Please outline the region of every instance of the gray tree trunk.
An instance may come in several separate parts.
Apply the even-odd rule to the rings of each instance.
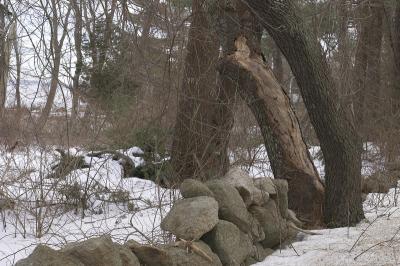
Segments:
[[[186,178],[194,178],[205,180],[221,177],[226,171],[229,163],[226,151],[229,133],[223,126],[226,122],[223,108],[218,100],[216,65],[218,61],[219,45],[217,36],[211,29],[211,22],[205,2],[201,0],[194,0],[192,4],[192,17],[188,40],[184,74],[179,95],[178,109],[172,148],[171,161],[178,182]]]
[[[228,44],[224,50],[224,56],[219,67],[219,71],[222,78],[233,83],[229,88],[236,89],[252,111],[261,129],[264,141],[275,177],[287,179],[289,184],[289,206],[298,213],[300,218],[312,225],[322,223],[322,208],[324,196],[324,188],[318,173],[315,168],[303,139],[299,124],[288,97],[272,72],[264,62],[261,53],[261,42],[262,28],[257,18],[250,13],[247,7],[239,2],[234,6],[219,6],[225,13],[225,30],[230,34],[219,34],[227,37]]]
[[[325,160],[326,186],[324,215],[326,224],[330,226],[344,226],[356,224],[364,217],[362,206],[361,191],[361,145],[359,137],[355,129],[346,115],[343,109],[338,106],[337,89],[317,38],[305,28],[304,23],[299,16],[299,11],[293,1],[261,0],[243,0],[249,7],[254,15],[258,17],[265,28],[273,38],[289,63],[295,76],[299,86],[312,123],[318,137]]]

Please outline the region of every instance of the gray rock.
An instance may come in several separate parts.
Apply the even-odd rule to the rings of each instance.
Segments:
[[[240,231],[238,227],[232,223],[228,222],[229,221],[220,220],[216,227],[210,232],[206,234],[203,238],[204,242],[208,244],[211,248],[219,257],[223,265],[238,266],[242,264],[245,260],[252,252],[252,244],[250,239],[247,235]]]
[[[169,266],[173,265],[172,259],[171,258],[165,250],[154,246],[145,245],[141,245],[135,241],[131,240],[128,240],[124,245],[134,252],[134,253],[137,257],[142,265],[151,266]]]
[[[362,200],[363,202],[367,200],[368,194],[364,193],[362,193],[361,198],[362,196]]]
[[[286,238],[282,245],[285,246],[290,243],[294,241],[295,240],[297,240],[299,235],[299,231],[294,228],[295,224],[291,221],[286,221]],[[303,233],[302,235],[304,235]]]
[[[246,205],[247,206],[254,204],[261,206],[265,202],[269,199],[269,194],[265,192],[263,193],[261,189],[260,189],[255,186],[253,178],[248,175],[245,171],[238,167],[234,167],[229,170],[223,179],[225,181],[235,187],[238,191]]]
[[[212,197],[214,196],[210,189],[203,183],[199,181],[192,179],[187,179],[182,182],[182,183],[180,187],[180,191],[182,196],[185,198],[190,198],[202,196],[207,196]]]
[[[287,214],[287,219],[288,221],[292,221],[297,227],[302,228],[303,226],[303,222],[300,221],[297,217],[294,211],[290,209],[288,209]]]
[[[249,266],[257,263],[260,261],[258,261],[254,258],[253,257],[249,257],[244,261],[244,265],[247,266]]]
[[[112,241],[110,237],[97,237],[81,242],[69,244],[59,251],[71,257],[75,258],[85,265],[108,266],[106,265],[122,266],[123,264],[118,247]]]
[[[189,253],[184,246],[169,246],[165,248],[167,253],[172,261],[172,265],[177,266],[223,266],[218,256],[214,253],[212,251],[208,245],[201,241],[195,241],[197,242],[192,242],[192,246],[202,251],[197,251],[191,250]]]
[[[57,266],[61,265],[66,266],[85,266],[80,261],[63,253],[59,251],[54,250],[49,247],[42,245],[38,245],[35,249],[32,254],[28,257],[19,261],[14,265],[19,266]]]
[[[122,262],[122,266],[140,266],[140,263],[138,258],[137,257],[128,247],[120,245],[117,245]]]
[[[289,187],[288,189],[288,184],[287,180],[283,179],[274,179],[273,182],[276,188],[277,192],[277,201],[278,207],[282,216],[282,217],[286,218],[288,215],[288,193]]]
[[[250,207],[250,212],[255,216],[262,226],[265,234],[265,239],[261,242],[264,248],[272,248],[276,246],[285,240],[287,235],[287,229],[286,222],[281,216],[276,206],[275,201],[271,200],[263,207],[255,206]]]
[[[254,216],[250,214],[250,227],[251,231],[250,231],[253,242],[257,242],[261,241],[265,239],[265,234],[263,228],[259,222]]]
[[[276,191],[275,186],[271,178],[269,177],[261,177],[263,178],[259,178],[255,179],[255,186],[265,192],[269,194],[269,196],[273,196],[272,197],[276,196]]]
[[[214,198],[203,196],[202,197],[198,197],[180,200],[176,202],[170,211],[161,223],[161,227],[162,229],[170,232],[181,239],[190,240],[198,240],[206,233],[210,231],[218,222],[218,203]]]
[[[246,206],[238,191],[231,185],[223,181],[219,180],[213,180],[206,183],[206,184],[213,193],[214,197],[217,201],[219,206],[219,218],[233,223],[241,230],[246,233],[250,232],[251,228],[250,214],[247,210]]]
[[[271,255],[271,254],[275,251],[269,248],[264,248],[260,243],[256,243],[253,247],[254,253],[252,254],[252,258],[253,258],[258,262],[260,262],[264,260],[267,256]]]

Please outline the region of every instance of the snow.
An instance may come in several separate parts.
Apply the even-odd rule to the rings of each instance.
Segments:
[[[293,247],[287,247],[276,251],[262,262],[255,264],[257,266],[261,266],[272,265],[276,266],[283,265],[314,265],[318,266],[327,265],[331,266],[338,265],[400,265],[400,212],[397,199],[398,189],[392,189],[387,195],[381,194],[370,194],[364,204],[364,208],[366,219],[355,227],[320,230],[313,231],[321,233],[321,235],[306,235],[302,233],[298,236],[299,241],[292,243]]]
[[[69,242],[82,240],[94,236],[107,234],[112,236],[113,240],[122,243],[129,239],[133,239],[143,243],[166,243],[172,239],[171,235],[161,230],[159,224],[170,208],[173,202],[180,197],[179,192],[161,188],[150,181],[137,178],[123,178],[121,166],[118,161],[112,160],[112,155],[106,154],[99,158],[85,156],[89,152],[77,147],[69,149],[70,154],[83,156],[90,168],[73,171],[64,179],[45,178],[59,159],[59,155],[54,151],[56,147],[47,147],[29,146],[12,152],[7,152],[0,147],[0,200],[6,196],[16,200],[14,208],[0,210],[0,265],[13,265],[16,261],[29,255],[38,243],[42,243],[58,248]],[[287,247],[277,251],[263,262],[255,265],[397,265],[397,253],[400,247],[397,234],[400,227],[400,212],[397,206],[397,191],[393,189],[389,194],[370,194],[364,204],[367,219],[355,227],[319,231],[322,235],[313,236],[298,234],[298,241],[293,243],[293,247]],[[242,166],[254,177],[273,176],[264,147],[260,146],[252,151],[255,159],[252,165]],[[81,209],[69,208],[63,204],[68,200],[60,191],[72,183],[80,187],[79,193],[87,193],[87,208],[83,214]],[[366,144],[367,152],[363,161],[363,174],[367,174],[383,165],[377,146]],[[137,166],[144,163],[143,159],[137,156],[144,152],[139,148],[134,147],[119,151],[130,157]],[[315,146],[309,150],[320,176],[324,178],[324,164],[318,157],[319,147]],[[231,154],[232,164],[238,158]],[[118,201],[121,196],[124,200]]]
[[[112,160],[112,156],[105,155],[103,158],[85,157],[85,161],[90,164],[90,168],[75,170],[63,180],[44,178],[51,170],[50,166],[57,162],[57,155],[54,151],[54,147],[49,148],[32,147],[13,153],[2,152],[0,156],[0,170],[3,174],[0,178],[0,193],[17,200],[14,209],[0,210],[1,217],[0,226],[0,265],[13,265],[16,261],[29,255],[38,243],[43,243],[57,248],[69,242],[82,240],[87,238],[106,234],[111,235],[114,241],[123,242],[132,239],[145,243],[158,243],[167,242],[171,236],[162,231],[159,227],[162,217],[169,211],[171,204],[180,196],[176,191],[161,188],[153,182],[137,178],[122,178],[122,168],[118,161]],[[58,192],[67,184],[76,183],[87,192],[88,206],[83,217],[81,210],[69,209],[62,204],[67,199]],[[143,153],[139,148],[133,148],[122,152],[132,158],[136,165],[143,163],[142,159],[131,155]],[[78,149],[70,149],[70,154],[83,155],[85,151]],[[128,200],[120,203],[112,197],[128,197]],[[16,179],[18,172],[21,177]]]

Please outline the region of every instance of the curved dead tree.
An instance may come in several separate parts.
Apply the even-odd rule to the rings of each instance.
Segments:
[[[289,99],[269,68],[266,66],[261,57],[252,57],[244,37],[239,37],[236,42],[238,50],[233,54],[228,56],[224,59],[220,69],[222,74],[237,82],[239,93],[253,112],[260,126],[270,157],[275,157],[275,163],[279,163],[279,176],[276,178],[284,178],[288,180],[290,188],[289,199],[291,208],[298,212],[303,220],[316,222],[322,218],[322,207],[324,191],[324,187],[314,166],[302,137],[299,124],[294,112],[290,105]]]
[[[272,37],[286,58],[291,68],[299,86],[304,102],[319,140],[325,161],[325,167],[326,193],[324,209],[325,221],[330,227],[354,225],[364,218],[362,206],[361,191],[361,142],[359,136],[343,108],[338,106],[337,89],[319,41],[305,26],[300,16],[295,1],[261,0],[242,0],[249,8],[254,16],[260,19],[262,25]]]

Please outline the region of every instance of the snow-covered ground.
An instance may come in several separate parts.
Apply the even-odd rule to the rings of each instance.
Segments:
[[[150,181],[136,178],[122,178],[122,169],[118,161],[112,160],[112,155],[107,155],[102,158],[85,157],[85,161],[90,164],[90,168],[75,170],[63,180],[45,178],[51,170],[51,166],[57,162],[57,155],[53,149],[35,147],[13,153],[3,152],[0,157],[0,186],[0,205],[4,194],[9,198],[15,199],[15,205],[12,209],[0,210],[0,265],[11,265],[20,259],[29,255],[37,244],[44,243],[51,246],[58,247],[70,242],[82,240],[94,236],[109,234],[116,241],[124,242],[130,238],[145,243],[155,243],[166,242],[170,236],[160,230],[159,225],[162,218],[169,210],[172,202],[179,196],[176,191],[161,188]],[[64,203],[74,201],[59,193],[65,188],[71,188],[68,184],[77,185],[81,188],[79,194],[87,193],[87,207],[83,217],[81,209],[68,208]],[[123,152],[131,157],[137,166],[143,163],[141,158],[131,156],[141,151],[137,148],[133,148]],[[77,155],[84,155],[83,151],[71,149],[71,153]]]
[[[347,265],[372,265],[376,266],[391,265],[400,265],[400,211],[398,205],[398,189],[392,189],[387,195],[381,194],[370,194],[364,204],[364,208],[366,219],[355,227],[347,228],[330,229],[315,231],[321,233],[321,235],[304,235],[302,233],[297,237],[303,241],[294,242],[292,246],[277,251],[270,256],[264,261],[255,265],[260,266],[275,265],[273,266],[286,265],[296,265],[300,266],[309,265],[322,266]]]
[[[64,179],[45,178],[51,172],[51,168],[58,160],[58,154],[54,151],[55,147],[30,147],[11,152],[0,151],[0,203],[5,196],[16,200],[12,208],[0,210],[0,265],[10,265],[30,254],[38,243],[44,243],[51,246],[59,247],[69,242],[82,240],[92,236],[107,234],[111,235],[115,241],[124,242],[130,238],[145,243],[159,243],[171,241],[171,236],[160,230],[159,225],[162,218],[168,211],[171,205],[180,195],[177,191],[160,188],[152,182],[136,178],[122,178],[122,168],[118,161],[113,160],[111,155],[106,155],[101,158],[87,157],[85,151],[77,149],[70,149],[71,154],[83,156],[90,168],[73,171]],[[322,236],[298,236],[304,241],[294,243],[292,248],[288,248],[277,251],[260,265],[396,265],[396,252],[400,246],[395,242],[399,239],[396,234],[400,224],[400,211],[396,208],[397,198],[396,190],[392,190],[388,195],[371,194],[364,205],[367,220],[356,227],[330,230],[321,230]],[[260,147],[256,152],[254,165],[244,167],[254,176],[272,176],[264,148]],[[87,207],[83,215],[82,210],[69,207],[64,203],[73,203],[74,199],[65,197],[71,192],[63,194],[62,190],[74,188],[79,187],[79,193],[87,198]],[[312,147],[310,151],[319,172],[324,177],[324,165],[317,155],[319,147]],[[122,151],[138,165],[143,163],[142,158],[132,156],[141,152],[138,147]],[[363,173],[366,174],[380,166],[364,159]],[[373,148],[370,153],[377,152]],[[373,246],[381,242],[383,245]]]

